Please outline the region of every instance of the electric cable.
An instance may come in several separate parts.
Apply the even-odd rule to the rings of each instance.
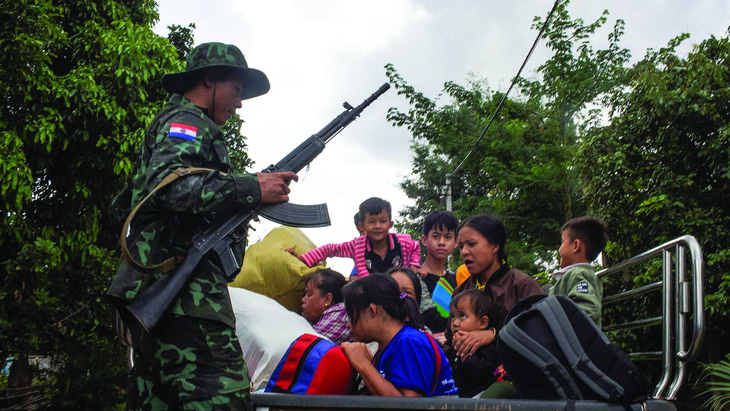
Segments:
[[[473,146],[458,166],[447,176],[447,180],[450,180],[450,176],[456,173],[466,161],[478,145],[501,109],[509,93],[513,88],[534,51],[548,24],[557,7],[561,0],[556,0],[553,6],[539,32],[531,48],[516,75],[512,80],[510,86],[503,96],[487,124]]]

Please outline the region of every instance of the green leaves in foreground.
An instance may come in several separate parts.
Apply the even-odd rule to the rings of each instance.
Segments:
[[[703,394],[711,395],[709,399],[703,403],[700,409],[706,409],[712,411],[721,411],[730,408],[730,354],[726,354],[726,359],[717,363],[704,365],[705,378],[710,380],[700,385],[706,388]]]

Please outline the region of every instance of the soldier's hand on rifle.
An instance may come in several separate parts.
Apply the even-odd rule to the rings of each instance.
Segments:
[[[257,175],[261,190],[261,203],[273,204],[290,201],[288,195],[291,191],[288,185],[291,181],[298,181],[298,176],[293,172],[276,172],[272,173],[257,173]]]

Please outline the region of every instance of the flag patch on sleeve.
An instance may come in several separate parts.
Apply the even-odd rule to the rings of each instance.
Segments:
[[[197,134],[197,127],[179,123],[173,123],[170,125],[169,136],[172,137],[181,138],[186,140],[195,141]]]

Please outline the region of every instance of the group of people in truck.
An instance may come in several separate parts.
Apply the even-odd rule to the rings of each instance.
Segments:
[[[520,300],[546,291],[534,279],[508,264],[505,250],[506,232],[503,223],[494,215],[474,215],[461,222],[449,211],[436,211],[425,217],[420,244],[407,235],[389,232],[393,226],[390,203],[379,198],[370,198],[362,203],[355,221],[362,235],[346,243],[324,245],[301,255],[287,250],[310,267],[329,257],[350,257],[356,262],[348,281],[342,274],[330,269],[319,270],[305,277],[306,293],[302,300],[302,314],[318,332],[340,345],[362,380],[361,389],[373,395],[392,396],[421,396],[458,395],[464,397],[513,397],[517,394],[501,364],[495,342],[509,310]],[[568,296],[600,326],[602,287],[591,262],[601,253],[607,242],[607,228],[601,220],[588,216],[569,220],[562,228],[559,252],[561,268],[554,275],[556,281],[546,292]],[[447,269],[447,259],[458,246],[466,276],[459,278]],[[418,261],[421,243],[426,249],[426,258],[422,264]]]

